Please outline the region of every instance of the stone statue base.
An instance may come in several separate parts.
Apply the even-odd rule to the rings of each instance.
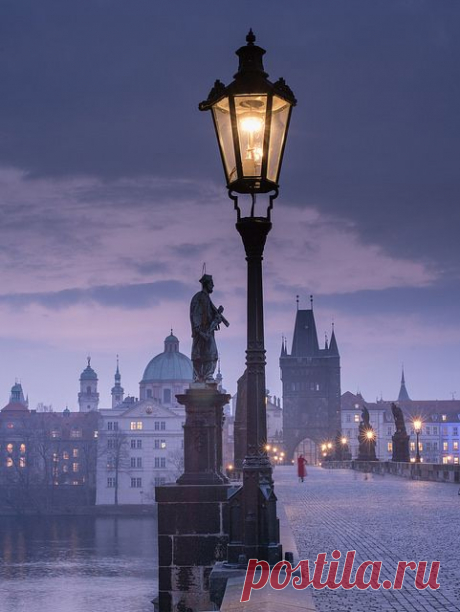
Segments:
[[[230,396],[217,391],[217,383],[192,383],[186,393],[176,396],[179,403],[185,406],[186,419],[184,427],[184,472],[177,481],[178,485],[223,484],[229,483],[228,479],[222,472],[222,444],[223,406],[230,401]]]
[[[359,447],[357,461],[378,461],[375,450],[375,441],[368,441],[366,440],[359,443]]]
[[[410,462],[410,458],[409,445],[410,436],[401,432],[396,432],[392,437],[392,462]]]

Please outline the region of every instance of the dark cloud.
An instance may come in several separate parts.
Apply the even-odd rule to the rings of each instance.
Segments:
[[[97,286],[86,289],[75,288],[54,292],[8,294],[0,295],[0,302],[14,308],[22,308],[33,304],[37,304],[51,310],[68,308],[78,304],[95,304],[106,307],[114,307],[130,309],[141,309],[151,307],[166,301],[182,301],[188,299],[194,289],[179,281],[169,280],[149,283],[107,286]]]

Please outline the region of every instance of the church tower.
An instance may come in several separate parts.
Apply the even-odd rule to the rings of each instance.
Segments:
[[[280,360],[281,376],[283,388],[283,437],[287,459],[292,459],[294,451],[300,442],[307,439],[317,445],[328,439],[334,439],[340,427],[340,357],[334,328],[329,343],[326,338],[324,349],[319,347],[317,332],[313,309],[313,300],[311,297],[311,309],[297,309],[291,353],[288,353],[286,342],[282,342]]]
[[[406,387],[405,380],[404,367],[402,367],[402,372],[400,389],[397,402],[406,401],[410,401],[410,398]]]
[[[78,395],[79,412],[86,412],[95,411],[98,409],[99,399],[99,394],[97,391],[97,386],[98,380],[96,372],[91,367],[91,358],[87,357],[87,366],[83,371],[80,377],[80,391]]]
[[[121,376],[119,370],[119,360],[117,354],[117,366],[115,376],[114,378],[115,382],[114,386],[111,391],[112,403],[112,408],[114,408],[123,402],[124,396],[124,390],[121,384]]]

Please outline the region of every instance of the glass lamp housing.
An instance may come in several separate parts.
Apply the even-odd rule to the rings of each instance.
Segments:
[[[213,118],[228,189],[237,193],[265,193],[277,190],[280,171],[292,107],[296,104],[294,95],[283,79],[271,84],[263,68],[262,57],[265,51],[254,44],[255,38],[251,31],[247,38],[248,44],[236,52],[240,59],[240,65],[234,81],[227,87],[217,80],[206,101],[199,105],[200,110],[212,110]]]

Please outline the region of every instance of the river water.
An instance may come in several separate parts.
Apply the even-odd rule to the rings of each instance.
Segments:
[[[18,519],[11,517],[0,517],[0,612],[154,612],[151,602],[157,591],[157,549],[156,520],[151,517],[134,518],[122,517],[29,517]]]

